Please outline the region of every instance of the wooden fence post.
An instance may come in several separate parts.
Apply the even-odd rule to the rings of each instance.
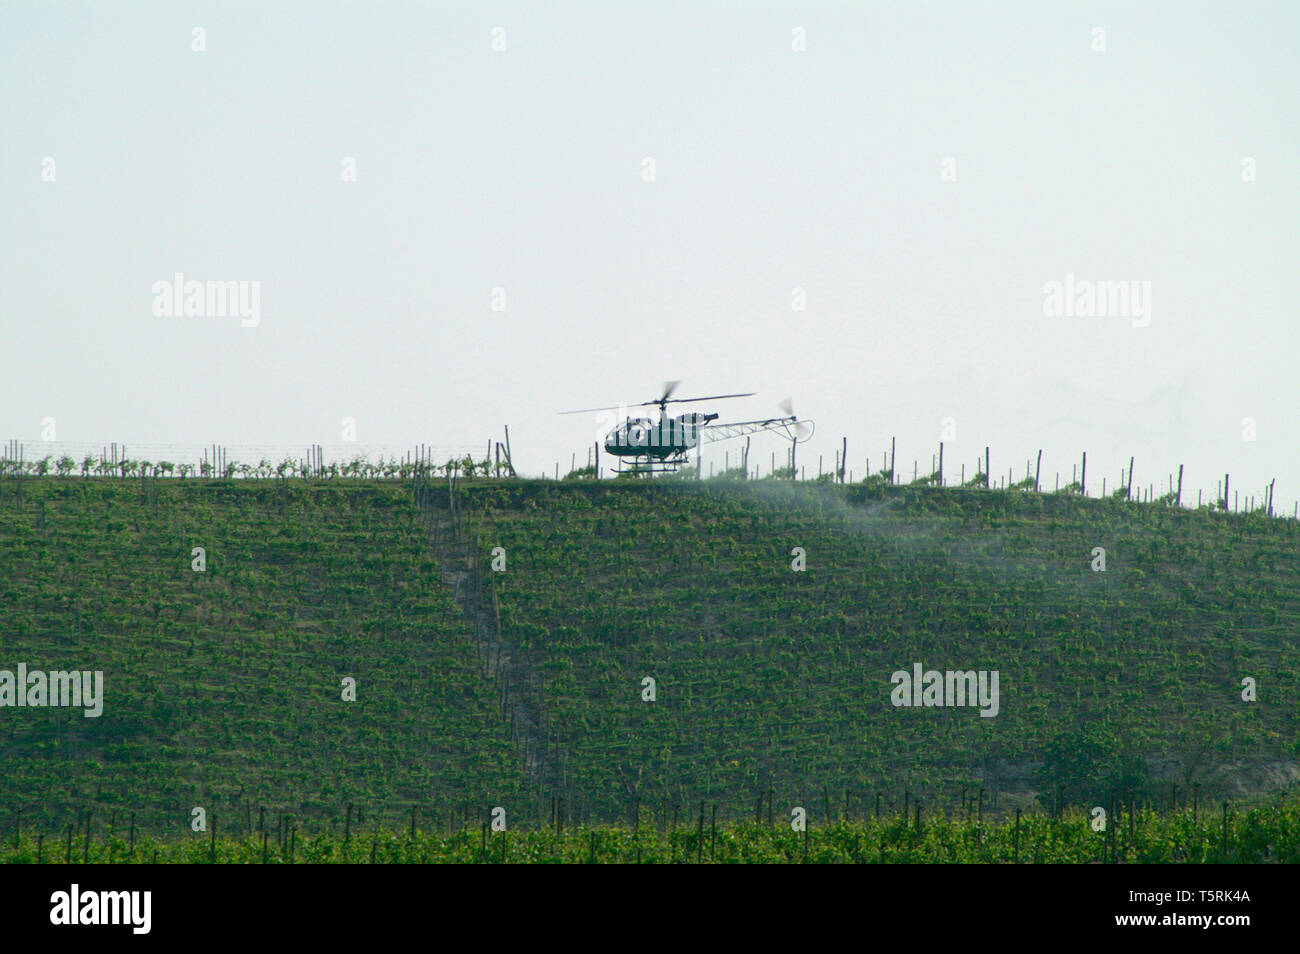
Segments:
[[[717,804],[712,804],[711,834],[711,848],[710,853],[711,861],[716,860],[716,839],[717,827],[716,823],[717,815]]]
[[[700,800],[699,805],[699,812],[697,830],[697,864],[702,862],[703,835],[704,817],[704,810],[705,804],[704,800]]]

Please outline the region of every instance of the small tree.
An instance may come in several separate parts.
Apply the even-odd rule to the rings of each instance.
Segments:
[[[876,491],[881,490],[888,486],[889,480],[889,475],[887,470],[870,475],[861,482],[870,490]]]
[[[1097,799],[1098,793],[1112,790],[1138,793],[1145,790],[1149,779],[1145,763],[1136,753],[1123,748],[1111,726],[1090,725],[1084,728],[1073,728],[1060,731],[1047,746],[1037,779],[1041,799],[1050,806],[1059,788],[1067,799],[1077,803],[1085,799]]]

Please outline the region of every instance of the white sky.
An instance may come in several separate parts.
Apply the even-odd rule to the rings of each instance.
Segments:
[[[900,473],[937,449],[943,417],[955,419],[944,457],[953,478],[991,445],[994,475],[1044,449],[1045,483],[1088,451],[1090,489],[1137,457],[1137,483],[1159,485],[1184,462],[1191,499],[1228,473],[1244,495],[1277,478],[1277,504],[1289,511],[1300,492],[1296,280],[1300,256],[1300,7],[1293,3],[531,3],[4,3],[0,23],[0,437],[39,443],[43,418],[54,417],[59,441],[284,446],[339,442],[341,418],[353,417],[361,445],[483,445],[507,423],[520,469],[547,473],[598,438],[596,416],[557,417],[562,409],[653,398],[664,379],[684,379],[680,395],[758,390],[757,398],[692,408],[765,418],[786,395],[818,428],[800,460],[828,462],[845,435],[855,476],[897,436]],[[261,282],[261,321],[153,315],[154,282],[186,278]],[[1151,282],[1151,321],[1045,316],[1044,282],[1078,279]],[[782,441],[757,438],[750,459],[765,471]],[[206,29],[206,53],[192,50],[192,28]],[[356,158],[356,182],[342,181],[342,159]],[[492,288],[505,289],[506,312],[492,311]],[[1254,418],[1257,440],[1242,440],[1244,417]],[[793,29],[806,31],[806,51],[792,50]],[[656,180],[643,181],[643,158],[654,157]],[[941,176],[945,156],[955,159],[956,182]],[[56,180],[42,181],[44,158],[55,159]],[[794,288],[806,290],[806,310],[791,308]],[[1256,181],[1243,182],[1244,158],[1254,159]]]

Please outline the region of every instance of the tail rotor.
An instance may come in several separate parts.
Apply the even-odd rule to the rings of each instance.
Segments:
[[[798,419],[794,412],[792,398],[788,397],[779,402],[779,406],[787,417],[791,419],[787,432],[794,443],[806,442],[812,435],[814,431],[814,425],[812,421]]]

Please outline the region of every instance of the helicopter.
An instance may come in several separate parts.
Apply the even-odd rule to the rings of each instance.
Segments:
[[[780,407],[787,413],[781,418],[714,424],[721,416],[717,413],[688,412],[674,416],[668,413],[667,405],[671,403],[692,403],[754,396],[754,392],[727,394],[688,398],[672,397],[681,381],[667,381],[660,397],[636,404],[599,407],[560,412],[564,414],[589,413],[635,407],[659,407],[658,419],[627,416],[604,436],[605,451],[631,466],[615,468],[618,473],[632,471],[637,473],[674,472],[687,462],[688,452],[705,442],[728,439],[766,430],[782,430],[794,445],[812,437],[813,421],[797,419],[787,398]]]

